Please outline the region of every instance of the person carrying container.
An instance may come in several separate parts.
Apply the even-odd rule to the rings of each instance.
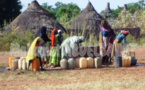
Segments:
[[[30,64],[34,59],[39,59],[40,60],[40,64],[41,70],[44,70],[42,64],[42,60],[48,61],[47,60],[47,55],[45,47],[45,43],[48,42],[52,41],[48,38],[48,37],[46,33],[46,27],[45,26],[41,27],[38,31],[36,35],[36,37],[32,43],[28,51],[26,59],[27,64],[27,68],[29,72]]]

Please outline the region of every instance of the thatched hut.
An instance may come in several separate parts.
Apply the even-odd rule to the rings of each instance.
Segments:
[[[7,26],[6,29],[7,32],[13,31],[13,30],[17,31],[24,30],[22,31],[31,30],[38,30],[40,27],[45,26],[47,27],[47,30],[52,30],[54,28],[61,29],[66,32],[65,28],[58,22],[53,18],[51,14],[50,14],[39,5],[37,1],[33,1],[32,3],[28,5],[28,8],[11,22],[10,25]]]
[[[104,17],[110,17],[110,16],[112,12],[110,8],[110,3],[108,1],[106,9],[101,12],[100,14]]]
[[[68,31],[71,31],[72,29],[73,33],[77,34],[90,35],[88,34],[93,33],[97,36],[99,35],[100,27],[101,20],[103,20],[103,17],[97,13],[92,4],[90,3],[92,2],[89,2],[86,8],[72,21]]]
[[[128,11],[127,6],[127,4],[124,4],[124,7],[122,11],[125,12],[127,12]]]
[[[105,8],[104,14],[107,15],[111,14],[112,12],[110,8],[110,3],[108,1],[107,5],[106,10]]]

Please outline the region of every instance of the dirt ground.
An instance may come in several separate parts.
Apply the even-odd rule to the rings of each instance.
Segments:
[[[145,89],[145,52],[144,54],[145,48],[139,48],[135,50],[136,54],[136,58],[138,59],[138,63],[137,66],[127,67],[115,68],[106,66],[102,66],[104,67],[100,69],[85,69],[65,70],[61,70],[58,68],[52,70],[50,69],[46,70],[48,71],[36,72],[19,72],[21,73],[16,72],[0,73],[0,90],[46,90],[92,90],[96,89],[105,90],[103,89],[112,90],[123,90],[121,89],[130,90],[143,90],[144,87]],[[0,63],[7,65],[9,56],[0,56]]]

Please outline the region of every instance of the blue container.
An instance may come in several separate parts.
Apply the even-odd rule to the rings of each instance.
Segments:
[[[120,67],[122,67],[122,57],[120,56],[115,56],[114,59],[114,66],[115,68]]]
[[[137,58],[136,60],[134,55],[132,55],[131,58],[131,66],[132,66],[136,65],[137,61]]]
[[[137,59],[132,59],[131,62],[131,66],[135,66],[137,62]]]

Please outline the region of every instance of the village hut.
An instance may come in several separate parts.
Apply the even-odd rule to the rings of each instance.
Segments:
[[[46,26],[47,28],[47,30],[52,30],[54,28],[60,29],[66,32],[65,28],[58,22],[54,19],[52,15],[42,8],[37,1],[34,1],[30,4],[29,4],[27,9],[17,17],[6,27],[5,31],[10,32],[14,30],[14,31],[18,31],[19,32],[21,30],[26,31],[28,30],[33,31],[33,30],[35,31],[39,29],[43,26]]]
[[[103,17],[96,12],[98,11],[96,11],[91,3],[92,2],[89,2],[86,8],[72,21],[68,31],[69,33],[72,32],[75,34],[81,34],[87,36],[91,35],[89,34],[91,33],[95,34],[97,36],[99,35],[100,29],[100,24],[102,19],[103,21]]]
[[[107,6],[104,12],[105,15],[110,15],[112,13],[110,7],[110,3],[108,1]]]
[[[110,16],[112,12],[110,8],[110,3],[108,1],[106,9],[101,12],[100,14],[104,17],[110,17]]]
[[[128,11],[127,8],[127,4],[124,4],[124,7],[122,11],[127,12]]]

